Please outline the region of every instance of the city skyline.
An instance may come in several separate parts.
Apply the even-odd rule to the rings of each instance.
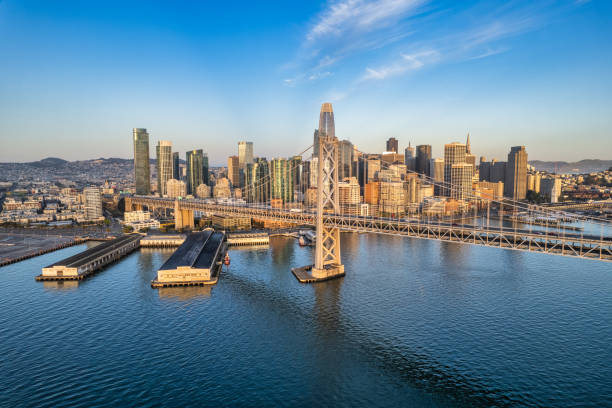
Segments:
[[[243,5],[229,14],[221,8],[198,5],[134,7],[100,6],[92,3],[64,5],[33,1],[25,5],[10,1],[0,3],[3,38],[15,38],[13,42],[0,42],[0,49],[7,58],[0,81],[7,98],[0,102],[0,134],[5,144],[0,161],[28,162],[52,156],[73,160],[107,157],[131,157],[131,146],[123,141],[129,129],[140,126],[149,130],[152,147],[158,140],[172,140],[175,151],[184,152],[196,146],[208,152],[212,165],[222,165],[241,139],[255,142],[257,156],[288,157],[311,143],[318,105],[332,101],[339,125],[335,134],[366,151],[381,152],[385,139],[398,138],[400,153],[408,144],[433,146],[432,157],[441,157],[443,144],[462,140],[470,131],[475,154],[503,160],[510,146],[526,145],[532,159],[551,160],[609,159],[612,143],[609,113],[611,83],[606,21],[611,5],[595,1],[565,1],[533,6],[521,0],[503,8],[492,3],[408,1],[360,1],[294,5],[285,7]],[[134,64],[108,64],[111,60],[129,58]]]

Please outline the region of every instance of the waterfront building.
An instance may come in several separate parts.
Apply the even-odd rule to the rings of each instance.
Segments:
[[[187,194],[195,194],[195,190],[198,185],[203,184],[207,184],[204,179],[204,155],[202,149],[186,151],[187,184]]]
[[[331,103],[323,103],[321,108],[319,122],[319,128],[315,131],[314,138],[314,148],[313,152],[315,157],[319,157],[319,136],[326,135],[331,137],[335,137],[335,125],[333,109]]]
[[[174,179],[180,180],[182,179],[180,163],[179,152],[173,152],[172,155],[172,175]]]
[[[85,202],[85,215],[86,219],[91,220],[97,220],[103,218],[102,202],[101,197],[100,191],[98,187],[88,187],[83,190],[83,194]]]
[[[185,182],[181,180],[173,179],[169,179],[166,183],[166,193],[169,198],[173,198],[186,197],[188,193],[187,190],[187,186]]]
[[[251,218],[242,216],[236,216],[213,214],[211,218],[212,225],[215,229],[220,230],[228,231],[241,230],[251,230]]]
[[[211,187],[206,184],[200,184],[196,189],[196,197],[201,198],[210,198],[211,194]]]
[[[293,202],[294,196],[294,189],[293,180],[294,178],[291,169],[291,161],[284,159],[273,159],[270,163],[271,187],[271,198],[282,200],[282,203]]]
[[[451,179],[452,189],[450,193],[450,197],[459,200],[469,200],[472,196],[472,187],[473,165],[466,163],[458,163],[451,166]]]
[[[141,195],[149,195],[151,192],[150,169],[149,142],[149,135],[146,129],[142,128],[134,128],[133,131],[134,153],[134,178],[136,194]]]
[[[245,169],[246,165],[254,163],[253,150],[253,142],[241,141],[238,144],[238,149],[239,165],[241,169]]]
[[[386,150],[387,152],[391,152],[398,153],[398,141],[396,138],[392,137],[388,139],[386,143]]]
[[[241,187],[240,178],[240,167],[239,156],[230,156],[228,159],[228,177],[233,187]]]
[[[451,196],[451,190],[449,185],[451,182],[452,170],[452,166],[456,164],[465,164],[466,145],[458,142],[453,142],[444,146],[444,176],[445,188],[443,188],[442,194],[446,196]],[[470,187],[471,185],[471,179],[470,181]]]
[[[510,151],[506,167],[505,188],[505,195],[515,200],[520,200],[525,199],[527,190],[527,162],[528,158],[525,146],[513,146]]]
[[[162,197],[166,195],[166,182],[173,177],[172,145],[170,141],[159,141],[156,147],[157,169],[157,192]]]
[[[430,161],[432,157],[432,145],[420,145],[416,147],[416,164],[415,171],[422,174],[429,174],[429,167]]]

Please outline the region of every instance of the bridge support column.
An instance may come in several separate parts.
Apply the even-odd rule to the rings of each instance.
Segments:
[[[179,230],[184,228],[188,228],[193,229],[194,227],[194,211],[192,210],[181,209],[180,206],[179,200],[175,200],[174,208],[175,220],[175,229]]]
[[[322,135],[319,139],[319,145],[317,208],[315,263],[312,267],[295,268],[291,270],[299,281],[305,283],[321,281],[344,276],[344,266],[341,262],[340,249],[340,231],[338,227],[324,225],[323,213],[330,213],[339,214],[338,171],[338,138]]]

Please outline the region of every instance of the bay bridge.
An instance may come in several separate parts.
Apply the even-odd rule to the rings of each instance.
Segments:
[[[562,228],[542,228],[540,223],[524,221],[514,223],[510,228],[500,221],[497,225],[489,225],[489,211],[491,203],[496,204],[503,214],[504,208],[514,211],[525,211],[531,219],[554,216],[573,217],[576,215],[505,199],[496,200],[492,199],[483,200],[472,191],[471,198],[486,202],[486,223],[467,223],[454,220],[425,217],[421,214],[411,217],[395,217],[365,216],[343,213],[339,204],[338,189],[338,138],[321,134],[319,138],[316,205],[307,206],[302,205],[298,208],[273,205],[269,202],[224,202],[208,199],[178,199],[149,196],[132,196],[126,198],[126,211],[141,210],[173,212],[177,229],[194,227],[195,212],[232,216],[248,217],[253,219],[316,227],[316,244],[314,265],[301,268],[303,274],[308,274],[308,282],[328,279],[345,274],[341,260],[340,231],[364,232],[492,247],[510,250],[517,250],[612,262],[612,237],[604,236],[603,229],[611,224],[609,220],[592,217],[585,217],[590,221],[601,225],[601,235],[579,233],[574,231],[569,232]],[[428,181],[433,184],[439,183],[445,189],[463,188],[432,180]],[[270,183],[269,177],[264,177],[256,188]],[[477,208],[483,207],[473,206],[475,217]]]

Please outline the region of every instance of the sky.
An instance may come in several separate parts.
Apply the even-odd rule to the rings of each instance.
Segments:
[[[32,161],[50,157],[78,160],[106,157],[132,158],[132,127],[148,128],[152,156],[157,140],[172,140],[174,152],[200,148],[209,154],[211,165],[226,164],[228,155],[237,154],[237,141],[253,141],[255,156],[288,157],[310,147],[322,102],[333,103],[337,137],[350,140],[363,152],[383,152],[387,137],[398,138],[401,151],[409,144],[432,144],[434,156],[441,156],[445,142],[464,141],[469,131],[473,154],[504,160],[512,145],[525,145],[530,159],[574,161],[587,158],[612,159],[612,0],[510,0],[506,1],[366,0],[237,2],[179,1],[58,1],[0,0],[0,162]]]

